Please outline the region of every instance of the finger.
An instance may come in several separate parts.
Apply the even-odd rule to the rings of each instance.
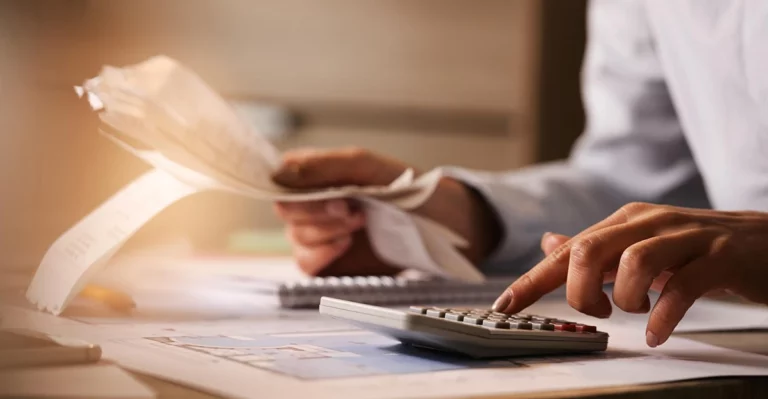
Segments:
[[[280,202],[275,204],[275,210],[280,218],[289,223],[298,223],[302,224],[334,222],[348,220],[357,210],[353,208],[348,200],[337,199],[335,200],[303,202]]]
[[[623,211],[617,211],[609,217],[585,230],[581,233],[553,251],[534,267],[510,285],[494,303],[493,307],[495,311],[507,313],[517,313],[548,293],[558,288],[566,282],[571,246],[573,242],[582,236],[603,228],[626,222],[627,218],[627,213]]]
[[[646,312],[650,309],[644,307],[650,302],[647,294],[655,280],[665,270],[678,268],[701,256],[708,251],[710,243],[715,232],[707,229],[695,229],[650,238],[632,245],[623,252],[620,260],[613,292],[613,301],[620,308],[628,312]]]
[[[379,156],[365,150],[357,148],[344,148],[331,150],[315,150],[311,149],[288,152],[284,155],[283,163],[279,169],[273,176],[273,180],[278,184],[293,188],[320,188],[344,185],[385,185],[390,183],[408,168],[400,162]]]
[[[674,274],[670,271],[665,270],[661,272],[659,276],[654,279],[651,285],[651,290],[658,292],[661,292],[668,281]]]
[[[701,257],[682,267],[669,279],[661,293],[649,317],[646,334],[647,346],[655,347],[665,342],[682,319],[687,311],[700,296],[721,286],[723,278],[717,267],[720,261],[711,257]]]
[[[352,235],[352,244],[341,256],[319,271],[316,275],[321,276],[346,276],[361,275],[372,276],[383,275],[392,276],[403,270],[400,268],[392,266],[378,258],[372,246],[365,229],[361,229]]]
[[[341,221],[325,223],[305,224],[297,224],[289,225],[286,230],[286,235],[292,243],[305,246],[314,246],[326,244],[339,239],[350,235],[364,226],[364,219],[360,213],[357,216],[345,221]]]
[[[545,255],[547,256],[556,249],[567,242],[571,238],[564,235],[554,233],[546,232],[542,237],[541,244],[541,248]]]
[[[584,235],[573,242],[567,278],[567,298],[570,305],[581,312],[598,317],[609,317],[612,309],[610,301],[602,289],[605,272],[617,268],[623,255],[633,255],[632,251],[625,251],[630,247],[660,234],[681,229],[677,222],[687,222],[687,218],[678,212],[672,211],[662,207],[646,207],[641,203],[638,209],[648,209],[646,213],[638,213],[630,209],[621,211],[628,222],[614,225]],[[649,276],[645,292],[641,295],[624,310],[632,312],[648,312],[651,303],[645,296],[652,280],[661,271],[655,271],[655,275]],[[614,288],[614,298],[621,294],[622,290]],[[617,273],[617,281],[621,275]]]
[[[632,222],[611,226],[591,233],[581,237],[572,244],[567,279],[567,301],[575,309],[583,313],[602,318],[610,316],[612,309],[611,302],[602,289],[606,272],[616,269],[622,252],[628,247],[651,236],[652,232],[647,223]]]
[[[300,268],[309,275],[318,275],[323,269],[327,267],[335,260],[344,254],[349,248],[353,240],[349,236],[324,245],[310,247],[301,245],[294,245],[293,250],[293,254],[296,261]]]
[[[610,270],[603,273],[603,284],[606,284],[614,282],[616,277],[616,270]]]

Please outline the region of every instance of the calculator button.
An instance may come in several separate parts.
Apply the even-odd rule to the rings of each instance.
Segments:
[[[555,323],[554,326],[555,326],[555,330],[560,331],[566,331],[575,332],[576,330],[576,325],[571,323]]]
[[[503,313],[497,312],[491,312],[490,315],[505,318],[507,318],[509,315]]]
[[[428,309],[426,312],[426,315],[432,317],[442,318],[446,315],[445,311],[441,310],[432,309]]]
[[[553,324],[545,323],[537,323],[533,322],[535,323],[531,323],[534,330],[538,330],[553,331],[555,330],[555,326]]]
[[[531,330],[533,329],[532,323],[524,322],[511,322],[510,325],[510,329],[514,329]]]
[[[418,306],[411,306],[410,309],[411,312],[421,314],[426,314],[427,310],[427,308]]]
[[[463,318],[463,322],[467,324],[481,325],[483,322],[484,318],[473,315],[468,315]]]
[[[488,320],[484,320],[482,324],[483,326],[495,328],[506,329],[510,329],[510,323],[504,321]]]
[[[595,326],[586,325],[580,324],[576,324],[576,331],[578,332],[593,333],[597,332],[597,330]]]
[[[463,321],[465,316],[464,314],[456,313],[448,313],[445,315],[445,319],[457,321]]]
[[[531,320],[533,317],[531,315],[525,314],[519,313],[521,314],[517,314],[517,317],[523,320]]]

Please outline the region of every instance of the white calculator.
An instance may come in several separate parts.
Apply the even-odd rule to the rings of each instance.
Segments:
[[[507,315],[486,309],[464,308],[447,308],[427,306],[411,306],[409,311],[404,311],[374,306],[327,297],[322,297],[319,309],[321,313],[341,319],[366,329],[390,336],[406,344],[433,349],[458,353],[477,358],[543,355],[603,351],[607,348],[608,334],[597,330],[595,326],[576,323],[556,318],[526,314]]]

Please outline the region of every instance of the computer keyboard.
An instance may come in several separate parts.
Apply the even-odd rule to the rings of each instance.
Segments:
[[[426,306],[411,306],[409,310],[405,311],[374,306],[331,298],[323,297],[320,306],[320,312],[346,321],[367,329],[390,336],[406,344],[458,353],[477,358],[543,355],[603,351],[607,348],[608,334],[600,331],[594,326],[546,316],[526,314],[509,315],[479,308],[454,308]]]

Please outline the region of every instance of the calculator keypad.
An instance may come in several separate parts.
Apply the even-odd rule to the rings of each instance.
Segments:
[[[411,306],[410,311],[415,313],[456,322],[496,329],[511,330],[525,330],[558,331],[585,333],[598,333],[596,326],[582,324],[560,319],[522,313],[509,315],[485,309],[459,308],[443,308],[433,307]]]

